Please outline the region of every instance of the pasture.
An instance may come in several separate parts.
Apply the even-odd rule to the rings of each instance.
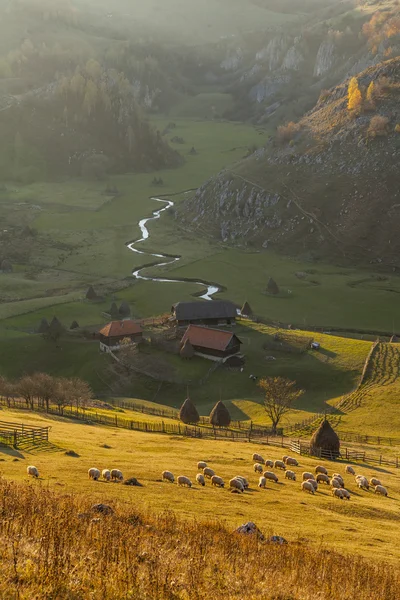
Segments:
[[[400,478],[396,470],[373,468],[365,464],[355,465],[357,473],[378,477],[389,490],[389,498],[377,496],[373,492],[357,489],[353,476],[345,475],[345,485],[352,495],[351,500],[346,501],[333,498],[329,488],[321,485],[314,496],[300,491],[301,472],[314,469],[318,460],[304,457],[299,458],[300,466],[293,469],[297,475],[297,482],[284,480],[283,471],[275,470],[279,478],[278,484],[268,483],[266,490],[258,488],[258,475],[253,471],[252,452],[260,452],[265,458],[280,459],[286,452],[279,448],[239,442],[207,441],[125,431],[81,424],[60,418],[48,418],[24,412],[22,420],[28,424],[51,425],[50,439],[54,446],[43,451],[27,452],[0,447],[1,475],[4,479],[27,483],[31,486],[44,488],[64,494],[72,493],[90,497],[95,501],[112,504],[122,503],[138,511],[159,513],[169,509],[186,520],[199,522],[222,521],[230,530],[249,520],[254,521],[264,533],[281,535],[291,542],[302,542],[313,548],[323,547],[393,563],[399,560],[400,552],[396,541],[400,533],[399,503],[400,499]],[[251,487],[242,495],[229,494],[229,488],[219,489],[213,488],[208,480],[204,488],[195,484],[190,490],[161,480],[161,472],[167,468],[177,475],[186,475],[195,483],[198,460],[205,460],[227,483],[231,477],[240,474],[248,478]],[[88,480],[87,470],[92,467],[121,469],[126,478],[134,475],[144,487],[132,487],[119,484]],[[338,472],[344,475],[344,463],[323,461],[329,472]],[[21,421],[21,413],[2,409],[2,420]],[[27,477],[26,466],[33,463],[39,470],[40,476],[37,481]],[[74,450],[80,457],[66,456],[67,450]]]

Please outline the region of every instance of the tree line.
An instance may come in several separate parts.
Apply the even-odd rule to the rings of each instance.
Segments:
[[[10,407],[16,398],[20,398],[25,401],[27,409],[33,410],[36,408],[49,412],[51,404],[56,406],[62,415],[65,406],[69,406],[74,407],[78,410],[85,410],[94,396],[89,384],[85,381],[79,378],[54,377],[46,373],[35,373],[31,375],[25,375],[16,380],[10,380],[4,377],[0,376],[0,396],[6,400],[8,406]]]

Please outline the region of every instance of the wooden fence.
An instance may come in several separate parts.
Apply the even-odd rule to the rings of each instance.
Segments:
[[[48,436],[50,427],[35,427],[27,425],[21,423],[0,421],[0,443],[4,445],[12,446],[16,448],[31,447],[39,446],[48,442]]]

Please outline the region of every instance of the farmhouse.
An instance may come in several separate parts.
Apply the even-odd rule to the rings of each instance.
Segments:
[[[143,333],[140,325],[131,320],[125,320],[121,321],[112,321],[99,331],[100,341],[100,350],[104,352],[109,352],[120,348],[122,340],[128,339],[132,342],[141,342],[143,338]]]
[[[212,360],[222,360],[230,356],[237,355],[240,351],[241,341],[233,332],[218,330],[196,325],[189,325],[182,339],[181,345],[184,346],[188,340],[196,354]]]
[[[230,325],[235,323],[237,315],[237,310],[234,304],[228,301],[197,301],[193,302],[179,302],[172,307],[171,312],[179,327],[187,326],[191,324],[195,324],[209,326],[217,326]]]

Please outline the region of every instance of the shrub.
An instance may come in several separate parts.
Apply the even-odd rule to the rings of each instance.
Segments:
[[[394,129],[396,133],[400,133],[400,124],[396,124],[395,129]]]
[[[362,106],[362,96],[361,92],[359,88],[357,77],[353,77],[349,82],[348,91],[348,111],[358,111]]]
[[[377,115],[373,117],[372,116],[368,130],[368,135],[372,137],[383,136],[387,135],[388,131],[389,118]]]
[[[292,121],[284,125],[279,126],[277,130],[277,138],[278,142],[283,143],[291,141],[295,135],[299,133],[300,129],[300,125],[295,123]]]

